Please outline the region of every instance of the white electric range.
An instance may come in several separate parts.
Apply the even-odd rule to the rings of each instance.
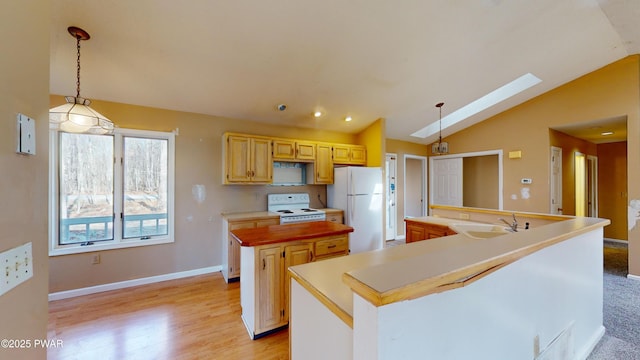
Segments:
[[[268,211],[272,212],[276,212],[280,214],[280,224],[284,224],[304,222],[315,221],[324,221],[326,218],[325,211],[310,208],[310,198],[308,193],[294,193],[292,194],[268,194]]]

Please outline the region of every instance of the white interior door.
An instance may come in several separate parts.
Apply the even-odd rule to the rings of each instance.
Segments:
[[[425,197],[426,193],[426,158],[412,155],[404,155],[404,217],[420,217],[426,215]]]
[[[432,160],[433,173],[431,175],[433,187],[432,197],[433,195],[432,204],[447,205],[463,207],[463,179],[463,159],[459,157],[457,158],[435,159]]]
[[[385,240],[393,240],[396,238],[397,210],[396,205],[397,201],[396,196],[396,174],[397,168],[396,160],[397,156],[394,154],[386,154],[386,170],[385,168],[387,192],[386,193],[386,223]]]
[[[562,203],[562,148],[552,146],[551,151],[550,168],[551,166],[550,193],[550,214],[563,214]]]

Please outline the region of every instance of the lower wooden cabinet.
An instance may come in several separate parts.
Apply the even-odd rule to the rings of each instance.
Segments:
[[[252,247],[241,247],[242,257],[245,261],[242,265],[241,296],[242,317],[251,337],[255,339],[288,325],[289,317],[289,289],[290,277],[288,271],[289,267],[314,261],[318,261],[338,256],[348,255],[348,234],[343,235],[322,237],[313,239]],[[245,260],[255,258],[254,264],[247,264]]]
[[[222,259],[223,257],[222,271],[223,277],[227,283],[229,282],[238,281],[240,278],[240,246],[238,242],[234,240],[230,232],[237,229],[248,228],[253,228],[279,224],[279,217],[265,217],[265,218],[234,220],[225,219],[223,223],[223,234]]]
[[[419,221],[414,221],[409,219],[405,219],[405,239],[406,243],[424,240],[456,234],[456,232],[452,230],[448,227],[444,225],[432,224]]]

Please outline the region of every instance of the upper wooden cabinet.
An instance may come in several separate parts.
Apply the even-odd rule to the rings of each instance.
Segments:
[[[324,143],[316,143],[316,157],[314,163],[307,165],[307,184],[333,184],[333,169],[332,148],[332,144]]]
[[[224,165],[224,177],[223,182],[226,184],[239,183],[237,184],[250,183],[272,183],[272,170],[273,166],[271,146],[271,139],[267,138],[247,136],[239,134],[225,134],[223,147],[225,158]]]
[[[366,147],[361,145],[341,144],[333,144],[333,163],[336,164],[359,165],[366,165]]]
[[[282,139],[273,139],[273,161],[314,161],[316,154],[316,144],[313,142],[296,140]]]
[[[225,133],[223,141],[223,184],[268,184],[273,182],[273,161],[294,162],[302,162],[307,163],[306,178],[308,184],[333,184],[333,164],[348,165],[366,165],[366,147],[361,145],[328,143],[303,140],[276,138],[263,136],[232,133]]]

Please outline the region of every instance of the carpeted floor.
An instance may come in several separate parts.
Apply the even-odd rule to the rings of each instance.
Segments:
[[[626,278],[628,265],[628,252],[626,244],[605,241],[604,250],[604,306],[603,310],[604,316],[603,320],[606,331],[603,337],[587,360],[612,360],[616,359],[633,360],[640,360],[640,281]]]

